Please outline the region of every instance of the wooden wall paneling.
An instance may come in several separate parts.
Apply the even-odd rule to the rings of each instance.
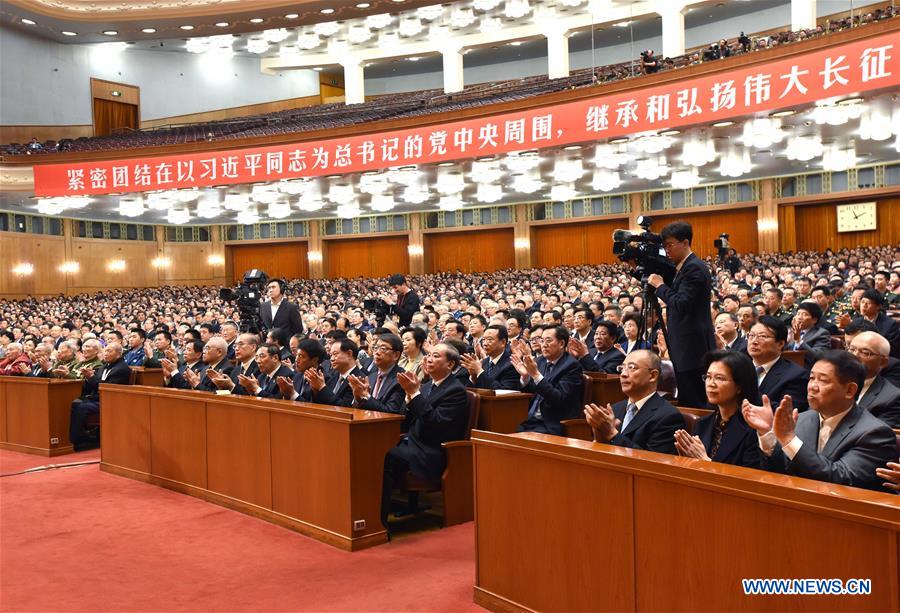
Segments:
[[[224,120],[293,109],[297,109],[320,104],[320,95],[309,96],[285,99],[264,103],[217,109],[196,113],[150,119],[141,122],[141,129],[145,128],[176,124],[204,123],[214,121]]]
[[[103,462],[147,474],[151,474],[150,397],[136,393],[125,395],[116,394],[108,395],[101,387],[101,403],[103,407],[101,414],[101,456]]]
[[[425,273],[459,270],[463,272],[489,272],[515,267],[514,238],[514,230],[510,228],[458,232],[430,233],[424,235]]]
[[[74,293],[89,292],[112,288],[147,287],[154,287],[159,285],[158,270],[150,263],[157,255],[157,246],[154,242],[85,239],[72,239],[72,259],[80,264],[79,273],[69,274],[69,290]],[[126,269],[122,271],[110,271],[107,266],[111,260],[124,260]]]
[[[717,251],[712,242],[722,233],[730,234],[730,244],[739,254],[752,252],[757,254],[759,241],[757,226],[758,211],[755,204],[747,208],[716,210],[661,216],[657,217],[652,230],[658,233],[668,223],[678,220],[683,220],[691,223],[693,230],[692,250],[701,258],[716,255]]]
[[[208,258],[212,253],[212,243],[208,242],[194,243],[180,243],[166,242],[163,248],[163,255],[171,260],[171,266],[159,269],[158,275],[160,284],[169,285],[203,285],[220,284],[227,282],[224,278],[216,276],[216,266],[209,264]]]
[[[873,231],[837,233],[836,203],[823,203],[794,206],[796,219],[796,249],[821,251],[827,248],[838,249],[846,247],[889,245],[893,245],[900,241],[900,197],[877,199],[877,229]],[[872,201],[872,199],[861,198],[853,201],[844,200],[840,203]]]
[[[242,279],[245,272],[252,269],[262,269],[271,277],[296,278],[309,278],[309,266],[307,256],[307,241],[291,241],[289,242],[274,242],[243,245],[226,245],[226,259],[230,260],[232,269],[233,281],[238,282]]]
[[[323,240],[325,276],[329,278],[381,277],[396,273],[409,273],[408,235],[394,236]]]
[[[782,253],[789,251],[796,251],[796,240],[797,236],[796,223],[796,206],[778,206],[779,242],[779,246]]]
[[[2,232],[0,236],[0,297],[12,297],[29,295],[65,293],[67,278],[56,269],[65,258],[65,242],[63,237],[47,236],[9,232]],[[11,269],[21,263],[31,263],[34,267],[34,272],[30,275],[15,275]]]
[[[183,397],[152,397],[150,401],[150,419],[152,424],[151,443],[151,464],[153,473],[169,480],[203,488],[207,488],[207,455],[206,408],[203,392],[186,392]]]
[[[573,265],[607,263],[614,263],[616,259],[612,252],[612,235],[615,229],[628,227],[627,218],[607,220],[575,222],[532,226],[532,236],[531,245],[533,265],[538,268],[562,265]]]
[[[272,509],[272,493],[269,412],[249,406],[218,404],[207,409],[207,441],[208,489],[241,500],[266,508]]]
[[[93,125],[6,125],[0,126],[0,142],[26,144],[33,138],[37,138],[41,142],[52,140],[58,141],[66,138],[75,139],[81,137],[93,137]]]

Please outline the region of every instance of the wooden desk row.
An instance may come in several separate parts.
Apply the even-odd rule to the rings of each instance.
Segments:
[[[900,540],[900,509],[897,496],[726,465],[539,434],[503,434],[474,431],[477,571],[474,602],[494,611],[899,611],[898,579]],[[864,596],[746,596],[740,580],[759,578],[871,579],[872,594]]]
[[[15,376],[0,376],[0,448],[38,455],[55,456],[70,453],[74,450],[69,438],[70,412],[72,401],[80,396],[83,381]]]

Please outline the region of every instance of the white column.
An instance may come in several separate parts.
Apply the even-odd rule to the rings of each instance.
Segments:
[[[554,79],[561,78],[569,76],[569,38],[566,32],[555,31],[544,33],[547,39],[548,59],[548,79]]]
[[[791,30],[795,31],[803,29],[811,29],[816,27],[816,0],[791,0]]]
[[[660,12],[662,19],[662,46],[661,57],[676,57],[685,54],[685,39],[684,16],[680,6],[673,7],[668,7]]]
[[[463,50],[458,47],[449,47],[442,50],[444,92],[448,94],[464,90],[464,73]]]
[[[355,58],[349,58],[342,63],[344,70],[345,92],[345,104],[360,104],[365,102],[364,73],[363,61]]]

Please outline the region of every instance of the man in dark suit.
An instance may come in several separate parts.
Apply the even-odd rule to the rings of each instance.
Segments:
[[[237,324],[232,321],[227,321],[221,325],[221,334],[227,344],[226,360],[236,360],[235,353],[236,355],[235,344],[239,336],[239,329]]]
[[[279,346],[272,344],[264,344],[257,349],[256,360],[259,371],[258,375],[238,375],[238,382],[247,395],[269,398],[280,398],[281,394],[278,384],[278,377],[285,377],[290,381],[293,377],[293,370],[281,363]]]
[[[536,360],[530,355],[519,356],[514,354],[511,359],[513,364],[521,378],[522,391],[534,394],[529,410],[527,419],[519,425],[518,430],[562,435],[561,420],[578,418],[583,401],[584,391],[583,367],[565,351],[569,338],[569,331],[563,326],[552,326],[544,329],[542,333],[541,356]]]
[[[657,394],[657,389],[661,367],[659,356],[649,350],[636,350],[626,356],[622,366],[620,385],[627,399],[605,407],[591,404],[584,407],[584,414],[592,428],[595,441],[615,445],[663,453],[675,454],[675,432],[684,427],[684,420],[678,410]]]
[[[765,396],[761,407],[745,402],[743,407],[744,421],[758,432],[763,465],[768,470],[832,483],[882,491],[882,480],[875,474],[877,469],[896,459],[896,439],[890,427],[858,406],[854,400],[865,379],[865,368],[859,360],[844,350],[826,351],[813,366],[808,387],[808,394],[811,410],[801,414],[793,409],[790,397],[784,398],[773,413],[771,404]]]
[[[873,323],[880,334],[887,339],[891,346],[891,357],[900,358],[900,324],[886,315],[883,309],[884,297],[881,293],[871,287],[864,292],[860,301],[860,310],[861,318]]]
[[[757,373],[760,393],[768,396],[773,405],[777,406],[785,396],[790,396],[794,407],[803,412],[807,408],[806,389],[809,375],[807,371],[793,362],[780,356],[787,339],[787,325],[779,319],[768,315],[760,317],[748,336],[748,353],[752,359]]]
[[[27,377],[51,378],[51,370],[52,364],[50,359],[53,349],[53,345],[46,343],[39,343],[35,348],[32,355],[32,361],[31,370],[26,373]]]
[[[301,402],[313,402],[313,390],[306,378],[306,371],[311,370],[321,371],[322,364],[326,361],[327,355],[325,349],[317,340],[306,338],[298,342],[295,360],[295,371],[292,379],[284,378],[278,378],[277,383],[283,399]]]
[[[873,332],[878,333],[877,327],[871,322],[862,318],[858,318],[847,325],[844,330],[845,334],[845,343],[849,346],[855,336],[863,332]],[[879,370],[879,375],[896,387],[900,388],[900,359],[893,357],[888,357],[887,363]]]
[[[358,347],[354,342],[346,338],[331,342],[329,349],[330,361],[333,371],[331,376],[327,381],[323,375],[316,370],[307,370],[304,375],[312,388],[312,403],[349,407],[353,402],[353,391],[348,380],[351,375],[365,377],[366,373],[357,366]]]
[[[618,330],[615,323],[604,320],[598,323],[593,333],[594,345],[590,348],[575,338],[570,339],[567,348],[570,355],[578,360],[585,372],[600,372],[610,374],[617,374],[617,368],[624,360],[625,354],[614,346]]]
[[[104,384],[128,385],[131,381],[131,370],[124,360],[122,346],[117,343],[111,343],[103,349],[102,356],[103,365],[95,371],[87,369],[82,369],[82,375],[84,379],[81,396],[72,402],[70,418],[70,427],[69,436],[75,451],[82,451],[99,446],[99,440],[96,436],[85,432],[86,422],[89,415],[100,413],[100,406],[99,385]]]
[[[206,375],[215,387],[220,390],[229,390],[232,394],[244,395],[248,393],[241,386],[239,380],[240,376],[258,376],[259,370],[256,360],[256,354],[259,343],[259,337],[249,333],[240,334],[233,344],[236,362],[227,373],[216,370],[211,371],[207,370]]]
[[[808,368],[817,360],[821,353],[830,349],[831,345],[831,335],[827,330],[819,326],[822,316],[822,311],[818,304],[813,301],[803,301],[798,306],[791,323],[794,341],[787,346],[792,350],[801,350],[806,351],[806,364]]]
[[[715,319],[714,326],[717,348],[722,349],[736,351],[746,353],[747,343],[746,337],[740,334],[740,329],[737,316],[733,313],[727,312],[722,312],[717,315]]]
[[[858,333],[851,341],[847,350],[859,359],[866,369],[866,379],[857,398],[858,405],[886,423],[893,428],[900,428],[900,390],[879,374],[889,361],[890,345],[886,339],[876,332],[867,332]]]
[[[486,328],[482,336],[482,346],[487,355],[483,360],[478,360],[475,354],[465,354],[461,356],[463,366],[468,374],[467,386],[475,388],[490,389],[516,390],[520,389],[520,380],[518,372],[512,364],[508,347],[508,332],[506,326],[492,325]]]
[[[182,389],[192,389],[204,391],[214,391],[218,388],[212,377],[219,373],[230,379],[231,366],[227,359],[227,342],[222,337],[211,337],[202,349],[202,356],[203,362],[206,366],[201,373],[188,368],[172,376],[171,387],[176,387]]]
[[[183,376],[186,370],[191,370],[198,375],[202,376],[208,365],[203,360],[203,353],[204,343],[199,340],[195,339],[184,343],[183,351],[184,364],[180,367],[174,362],[166,357],[160,361],[163,370],[164,386],[185,389],[189,387],[184,380]]]
[[[691,243],[693,234],[691,225],[683,221],[676,221],[665,226],[661,233],[667,256],[676,266],[676,273],[670,288],[660,274],[651,274],[647,282],[656,288],[656,295],[667,305],[668,349],[676,373],[679,402],[687,406],[702,406],[705,402],[705,392],[701,377],[703,373],[702,356],[716,347],[710,312],[710,300],[712,285],[711,273],[707,265],[692,252]]]
[[[303,326],[298,307],[285,298],[286,283],[280,279],[270,280],[267,286],[267,293],[269,300],[260,304],[260,316],[264,333],[274,328],[279,328],[285,331],[285,336],[288,340],[292,336],[303,332]]]
[[[402,371],[397,364],[402,354],[403,346],[401,338],[393,334],[384,334],[374,339],[372,350],[375,370],[366,377],[352,375],[348,378],[354,398],[353,405],[362,409],[406,415],[405,393],[396,377]],[[408,431],[408,421],[404,423],[403,432]]]
[[[394,274],[387,280],[393,291],[391,294],[384,294],[380,297],[390,306],[390,313],[398,317],[400,328],[405,327],[410,325],[413,314],[419,310],[420,304],[420,300],[416,292],[410,288],[404,275],[400,274]]]
[[[589,348],[594,345],[594,313],[586,306],[582,306],[574,309],[574,330],[571,336],[580,341]]]
[[[445,344],[437,344],[425,358],[424,370],[432,380],[421,385],[414,373],[402,372],[397,375],[397,379],[405,394],[405,403],[410,422],[408,434],[403,437],[398,445],[390,450],[385,456],[381,512],[382,523],[387,528],[390,509],[391,493],[396,484],[402,483],[407,472],[432,481],[438,481],[446,465],[446,457],[441,443],[464,438],[469,420],[469,409],[465,386],[450,375],[459,363],[459,356],[455,349]]]

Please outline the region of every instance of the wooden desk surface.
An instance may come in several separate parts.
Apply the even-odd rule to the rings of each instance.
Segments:
[[[71,402],[79,397],[82,389],[82,381],[20,376],[0,376],[0,448],[39,455],[53,456],[71,453],[73,448],[69,438]]]
[[[824,611],[896,611],[900,606],[898,548],[900,544],[900,500],[897,496],[716,463],[533,433],[509,435],[475,431],[472,437],[475,450],[476,544],[477,562],[475,602],[492,610],[587,611],[752,611],[761,610]],[[872,579],[871,596],[745,596],[740,583],[744,578],[853,578]]]
[[[204,392],[140,386],[101,386],[101,469],[167,487],[277,523],[346,550],[355,550],[386,542],[386,534],[380,523],[380,501],[384,454],[398,441],[403,416],[371,411]]]

